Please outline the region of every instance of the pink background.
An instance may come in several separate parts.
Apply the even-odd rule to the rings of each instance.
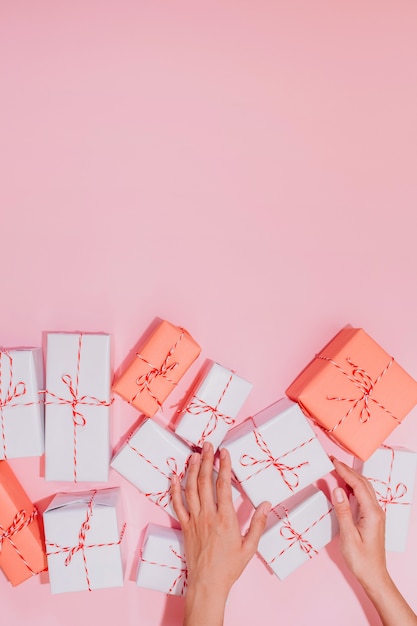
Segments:
[[[1,255],[3,264],[0,315],[1,345],[41,345],[43,332],[53,330],[103,331],[112,333],[116,368],[156,315],[186,327],[201,344],[204,352],[173,395],[160,419],[167,421],[206,357],[236,369],[256,386],[239,419],[274,402],[312,356],[346,323],[363,327],[413,375],[417,378],[415,273],[417,257],[415,238],[417,135],[417,4],[412,0],[221,0],[135,0],[0,0],[1,119]],[[132,580],[142,530],[148,521],[169,525],[168,517],[113,471],[109,483],[122,486],[126,504],[128,561],[125,586],[121,589],[51,596],[45,574],[14,589],[0,576],[1,622],[10,626],[30,623],[34,626],[64,626],[76,623],[171,626],[181,624],[183,600],[137,588]],[[227,608],[226,624],[278,623],[304,626],[313,623],[348,625],[378,624],[375,613],[343,565],[336,541],[282,583],[255,557],[233,590]],[[40,476],[40,459],[12,460],[11,465],[34,501],[43,503],[59,490],[78,490],[73,485],[45,482]],[[388,555],[391,573],[415,610],[416,532],[410,531],[407,553]],[[111,435],[115,445],[137,419],[135,410],[117,398]],[[416,409],[388,440],[417,449]],[[414,506],[412,525],[416,526],[417,510]]]

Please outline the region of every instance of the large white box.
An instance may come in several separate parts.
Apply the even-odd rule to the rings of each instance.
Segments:
[[[417,465],[417,453],[404,447],[390,447],[384,445],[377,449],[369,459],[364,462],[359,459],[355,459],[354,468],[368,479],[373,486],[379,502],[386,515],[385,534],[385,548],[390,551],[404,552],[406,548]]]
[[[164,527],[154,524],[149,524],[146,531],[141,552],[136,582],[138,586],[151,589],[172,595],[184,595],[187,581],[187,569],[183,541],[183,534],[181,530]]]
[[[40,392],[43,388],[44,384],[42,352],[40,348],[15,348],[0,350],[0,460],[5,459],[42,456],[44,452],[44,415],[43,398]]]
[[[303,564],[315,556],[323,547],[327,545],[338,532],[338,525],[336,515],[333,507],[322,491],[310,485],[274,509],[269,515],[266,528],[260,540],[258,547],[258,552],[263,560],[281,580],[285,578]]]
[[[60,493],[55,496],[43,515],[51,592],[56,593],[97,589],[123,586],[123,569],[121,545],[125,527],[122,517],[120,488],[111,488],[75,493]]]
[[[45,412],[45,476],[47,480],[80,482],[84,481],[107,482],[110,458],[110,438],[109,425],[111,402],[111,337],[107,334],[67,333],[49,333],[47,337]]]
[[[229,429],[233,425],[238,414],[253,387],[252,383],[245,380],[232,371],[213,361],[203,379],[196,384],[187,400],[186,405],[182,410],[180,419],[175,429],[176,434],[192,444],[201,447],[207,441],[212,443],[214,450],[217,450]]]
[[[303,413],[297,404],[287,399],[283,398],[259,413],[231,429],[223,442],[223,447],[229,450],[233,471],[240,485],[255,507],[265,500],[271,502],[273,507],[334,469],[333,465]]]

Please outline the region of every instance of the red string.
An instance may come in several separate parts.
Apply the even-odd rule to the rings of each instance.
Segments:
[[[215,406],[212,406],[196,396],[195,395],[186,409],[186,412],[195,416],[205,414],[210,414],[209,420],[204,429],[197,445],[201,447],[206,439],[214,432],[218,425],[218,420],[221,419],[226,425],[232,425],[236,422],[233,418],[219,411],[219,407],[231,383],[235,372],[232,372]]]
[[[185,330],[180,327],[181,333],[177,341],[169,350],[165,358],[160,367],[157,367],[144,358],[141,354],[136,353],[136,356],[140,359],[150,368],[149,371],[143,374],[136,379],[136,384],[139,388],[129,402],[130,404],[134,403],[138,396],[146,391],[157,404],[159,408],[163,408],[160,401],[152,391],[151,387],[153,382],[160,377],[164,378],[168,382],[174,386],[178,383],[167,376],[178,367],[179,363],[175,362],[168,364],[173,354],[177,348],[184,335]]]
[[[83,332],[79,336],[75,381],[70,374],[66,374],[62,375],[61,380],[68,390],[70,398],[63,398],[54,393],[47,390],[44,391],[45,394],[50,396],[55,399],[50,401],[45,401],[45,405],[70,405],[72,410],[73,424],[73,481],[78,482],[77,471],[77,429],[85,427],[87,422],[84,415],[79,409],[80,406],[87,406],[108,407],[113,403],[113,399],[109,402],[87,395],[79,396],[79,385],[81,357]]]
[[[17,554],[32,575],[36,575],[38,572],[34,571],[29,564],[14,542],[12,538],[24,529],[26,528],[34,521],[38,514],[38,512],[35,507],[31,514],[27,517],[26,511],[22,509],[15,516],[11,524],[8,528],[5,528],[0,525],[0,553],[1,553],[4,541],[7,540],[14,549]]]
[[[106,543],[90,544],[86,545],[87,535],[91,527],[90,522],[94,508],[94,499],[97,494],[97,490],[94,491],[87,504],[86,517],[80,528],[78,539],[78,543],[74,546],[62,546],[56,543],[46,542],[46,546],[57,549],[54,551],[48,551],[47,556],[57,555],[63,553],[68,553],[64,562],[65,566],[70,566],[72,559],[77,552],[81,552],[82,556],[88,589],[90,591],[92,591],[90,575],[89,572],[87,562],[86,550],[93,548],[104,547],[108,547],[121,544],[126,528],[126,522],[123,526],[118,541]]]
[[[178,595],[184,595],[187,584],[188,572],[185,558],[179,553],[175,550],[173,546],[169,546],[172,553],[180,560],[182,567],[171,565],[166,564],[155,561],[151,561],[143,558],[141,554],[141,562],[152,565],[154,565],[176,571],[180,572],[171,585],[167,593],[171,594],[179,583],[182,581],[182,586],[180,591]]]
[[[366,423],[371,417],[371,408],[370,403],[372,403],[381,409],[400,424],[400,420],[375,398],[373,394],[376,386],[389,370],[395,360],[392,357],[386,366],[374,381],[371,376],[363,369],[354,364],[350,358],[345,359],[352,368],[352,376],[333,360],[327,357],[319,355],[317,358],[327,361],[335,367],[359,390],[361,395],[357,398],[334,397],[328,396],[327,399],[332,401],[353,403],[345,415],[330,429],[321,428],[327,432],[332,433],[350,416],[361,403],[363,403],[360,413],[359,422]]]
[[[177,476],[180,484],[185,476],[186,470],[187,470],[190,456],[186,461],[182,471],[178,471],[178,463],[174,457],[168,457],[166,460],[166,464],[171,473],[169,474],[165,472],[159,467],[149,460],[146,456],[133,446],[129,438],[127,441],[127,445],[142,459],[162,475],[168,479],[168,487],[164,490],[156,492],[145,492],[144,495],[150,498],[155,498],[155,502],[162,508],[166,508],[172,502],[171,478],[173,474]]]
[[[385,494],[375,488],[375,492],[382,509],[386,513],[388,505],[394,504],[398,505],[411,506],[411,502],[399,502],[407,493],[407,486],[403,483],[397,483],[394,488],[391,485],[395,453],[394,449],[387,445],[383,445],[384,448],[391,451],[391,458],[388,476],[388,480],[386,482],[372,478],[368,478],[371,482],[376,483],[386,488]]]
[[[285,520],[280,529],[280,535],[290,543],[274,557],[273,557],[269,563],[271,564],[278,559],[288,550],[297,543],[302,551],[310,558],[319,553],[318,552],[304,535],[308,532],[324,519],[327,515],[331,513],[334,507],[332,506],[314,522],[308,527],[301,532],[297,532],[292,525],[289,519],[288,511],[284,506],[285,516]]]
[[[35,402],[22,403],[14,401],[23,396],[27,393],[26,385],[22,380],[15,385],[13,383],[13,359],[8,350],[0,350],[0,414],[1,436],[1,440],[3,451],[3,458],[8,459],[6,439],[5,418],[4,411],[6,408],[23,407],[39,404],[39,401]],[[9,366],[9,382],[5,391],[5,396],[3,399],[3,355],[8,360]]]
[[[238,482],[242,483],[250,479],[271,466],[275,468],[280,474],[284,482],[291,491],[298,487],[299,483],[299,476],[295,470],[309,464],[307,460],[294,466],[287,465],[281,461],[282,459],[312,442],[316,438],[315,436],[295,447],[293,449],[278,457],[274,457],[267,444],[260,433],[256,428],[256,426],[252,418],[256,430],[252,431],[257,445],[264,454],[266,458],[259,459],[247,454],[242,455],[240,459],[241,465],[245,467],[254,466],[260,466],[259,469]]]

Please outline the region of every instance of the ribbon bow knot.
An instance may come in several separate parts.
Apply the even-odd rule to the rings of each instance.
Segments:
[[[300,549],[311,558],[316,554],[318,554],[317,550],[313,547],[311,543],[304,537],[303,533],[299,533],[293,528],[288,519],[280,529],[280,533],[282,537],[290,542],[292,542],[290,547],[298,542]]]

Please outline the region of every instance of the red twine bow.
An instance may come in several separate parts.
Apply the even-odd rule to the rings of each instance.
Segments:
[[[308,527],[301,532],[297,532],[292,525],[289,519],[288,510],[285,508],[285,520],[280,529],[280,535],[290,543],[282,551],[270,560],[270,564],[281,557],[289,549],[296,544],[298,544],[299,548],[310,558],[319,553],[318,552],[304,535],[308,532],[324,519],[327,515],[331,513],[334,507],[332,506],[314,522]]]
[[[179,553],[175,550],[173,546],[169,546],[172,553],[180,560],[181,566],[170,565],[163,563],[155,561],[146,560],[141,555],[141,562],[148,564],[166,568],[174,571],[178,571],[179,573],[171,585],[167,593],[171,594],[179,583],[182,582],[182,586],[180,591],[178,595],[184,595],[187,584],[188,572],[185,558]]]
[[[50,401],[44,401],[48,405],[71,405],[73,421],[73,481],[78,482],[77,471],[77,428],[86,426],[87,421],[84,415],[79,409],[80,406],[86,406],[107,407],[111,405],[113,401],[108,402],[89,395],[79,396],[79,385],[82,343],[83,332],[79,336],[75,382],[70,374],[66,374],[62,375],[61,380],[68,390],[70,398],[61,397],[47,390],[44,393],[55,399]]]
[[[234,373],[233,371],[219,398],[215,406],[212,406],[196,396],[192,396],[194,397],[186,409],[187,412],[195,416],[205,414],[209,414],[210,416],[208,421],[197,444],[197,445],[201,447],[206,439],[214,432],[218,425],[218,420],[221,419],[226,425],[232,425],[236,422],[233,418],[219,411],[219,407],[230,385],[233,378]]]
[[[77,552],[81,552],[83,561],[88,590],[92,591],[90,575],[89,573],[86,554],[86,550],[93,548],[104,547],[108,547],[121,544],[126,528],[126,522],[123,526],[118,541],[106,543],[91,544],[86,545],[87,534],[90,529],[90,521],[93,514],[94,504],[94,499],[97,494],[97,490],[95,490],[87,504],[86,518],[82,524],[79,532],[78,543],[74,546],[64,546],[54,543],[47,542],[47,547],[56,548],[56,550],[47,552],[47,556],[57,555],[63,553],[68,553],[63,564],[67,567],[70,565],[73,558]]]
[[[15,516],[11,524],[8,528],[3,528],[0,524],[0,553],[1,553],[4,541],[7,540],[14,549],[17,554],[32,575],[36,575],[38,573],[33,570],[14,542],[12,538],[32,523],[38,514],[36,507],[28,517],[25,510],[20,510]]]
[[[400,501],[407,493],[407,486],[403,483],[397,483],[394,488],[391,486],[393,466],[394,464],[395,453],[394,449],[384,444],[383,447],[391,451],[391,460],[387,482],[372,478],[367,478],[372,482],[382,486],[386,489],[385,492],[377,490],[375,486],[375,492],[382,509],[386,513],[388,505],[394,504],[398,505],[411,506],[411,502]]]
[[[144,358],[141,354],[137,353],[136,356],[144,362],[150,369],[149,371],[143,374],[136,379],[136,384],[139,389],[129,402],[131,404],[136,400],[139,395],[146,391],[157,404],[159,408],[162,408],[162,404],[155,394],[151,391],[151,386],[154,381],[159,378],[162,377],[174,386],[178,383],[167,376],[178,367],[179,363],[175,362],[169,364],[170,359],[177,348],[185,333],[184,329],[180,329],[181,333],[175,344],[169,349],[168,353],[160,367],[157,367]]]
[[[14,401],[25,395],[27,391],[25,383],[22,380],[15,385],[13,383],[13,358],[7,350],[0,350],[0,412],[1,434],[1,440],[3,452],[3,458],[7,460],[7,451],[5,425],[4,409],[9,408],[13,408],[19,406],[28,406],[38,404],[37,402],[31,402],[23,404]],[[3,355],[9,361],[9,382],[5,391],[5,396],[3,399]]]
[[[168,480],[168,487],[164,490],[156,492],[146,492],[144,495],[152,499],[162,508],[166,508],[172,501],[171,477],[174,473],[178,477],[179,483],[181,483],[185,475],[188,465],[188,458],[182,471],[178,471],[178,463],[174,457],[168,457],[166,460],[166,464],[171,473],[169,474],[165,472],[159,467],[153,463],[143,454],[136,448],[132,444],[129,437],[127,444],[137,455],[162,475]]]
[[[299,449],[313,441],[316,437],[313,437],[292,449],[279,457],[274,457],[268,446],[259,431],[252,430],[256,442],[261,451],[265,454],[266,458],[259,459],[247,454],[242,455],[240,459],[241,465],[245,467],[254,466],[260,466],[259,469],[239,482],[243,482],[255,476],[269,467],[274,467],[280,474],[284,482],[291,491],[298,487],[299,483],[299,476],[295,470],[309,464],[307,460],[294,466],[291,466],[281,462],[282,459]]]
[[[360,392],[360,396],[357,398],[334,397],[328,396],[327,399],[332,401],[353,403],[345,415],[341,418],[337,424],[330,429],[323,429],[329,432],[334,432],[353,412],[362,403],[359,420],[362,423],[366,423],[371,417],[371,409],[370,404],[372,403],[381,409],[399,423],[401,421],[394,415],[374,397],[374,389],[392,365],[394,361],[392,357],[387,365],[377,377],[374,381],[371,376],[363,369],[354,364],[350,358],[345,359],[352,368],[352,373],[351,375],[333,360],[327,357],[318,355],[318,358],[329,362],[341,372]]]

